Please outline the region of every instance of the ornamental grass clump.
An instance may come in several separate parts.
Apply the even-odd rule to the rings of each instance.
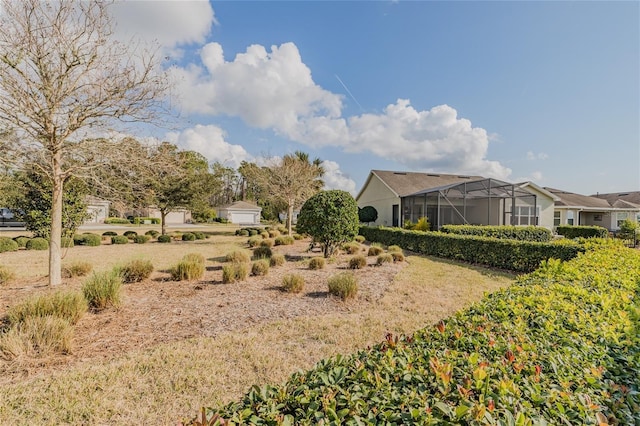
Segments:
[[[225,256],[225,261],[227,262],[238,263],[246,263],[250,262],[251,258],[251,256],[248,251],[240,250],[236,250],[229,253]]]
[[[259,246],[261,247],[256,247],[253,252],[253,259],[270,258],[273,254],[271,248],[267,247]]]
[[[344,300],[356,297],[358,289],[358,283],[354,273],[344,272],[331,277],[328,281],[328,285],[329,293],[339,297]]]
[[[81,293],[74,291],[65,291],[61,290],[53,293],[32,296],[15,305],[10,307],[7,311],[7,319],[11,325],[15,325],[24,322],[29,318],[34,317],[41,317],[54,316],[65,320],[74,325],[87,311],[87,302]]]
[[[40,317],[30,317],[10,328],[6,333],[0,334],[0,358],[9,361],[25,356],[32,357],[43,357],[55,353],[70,353],[72,348],[73,327],[67,320],[54,316],[49,315]]]
[[[90,307],[96,311],[100,311],[110,307],[117,308],[121,303],[121,290],[123,282],[118,270],[116,269],[109,271],[94,272],[85,282],[82,288],[82,291]]]
[[[391,253],[396,252],[401,252],[403,251],[401,247],[397,245],[390,245],[387,249],[387,251]]]
[[[343,251],[344,251],[349,254],[355,254],[361,251],[361,245],[357,242],[353,241],[353,242],[344,243],[341,247]]]
[[[49,243],[45,238],[38,237],[34,238],[33,238],[26,242],[25,248],[28,250],[48,250],[49,248]]]
[[[361,255],[356,255],[349,260],[349,269],[361,269],[367,266],[367,260],[365,256]]]
[[[124,265],[119,269],[119,273],[122,278],[123,283],[134,283],[143,281],[145,279],[149,278],[154,269],[152,262],[148,260],[135,259],[135,260],[130,261]]]
[[[298,274],[286,274],[282,279],[282,291],[290,293],[301,293],[304,289],[305,282],[303,276]]]
[[[229,283],[234,283],[242,281],[246,279],[248,275],[248,263],[242,262],[234,262],[229,264],[223,265],[222,272],[222,282],[226,284]]]
[[[0,265],[0,286],[7,284],[12,280],[15,278],[15,273],[11,270],[5,266]]]
[[[393,257],[391,253],[383,253],[379,255],[378,256],[376,260],[376,265],[380,266],[386,263],[393,263]]]
[[[360,235],[356,235],[354,239],[357,242],[361,244],[366,240],[364,236]]]
[[[187,253],[189,254],[184,255],[182,259],[184,261],[191,261],[200,263],[204,265],[205,263],[205,259],[203,255],[199,253]]]
[[[406,259],[405,258],[404,254],[400,251],[394,251],[390,253],[392,257],[394,262],[402,262]]]
[[[286,235],[282,235],[275,238],[275,244],[276,246],[283,245],[290,245],[294,244],[295,240],[292,236]]]
[[[286,261],[284,254],[278,253],[274,253],[270,258],[270,265],[271,267],[280,266],[284,265]]]
[[[189,281],[201,279],[204,275],[205,268],[203,262],[196,261],[192,260],[182,260],[169,270],[173,281],[182,281],[184,280]]]
[[[90,262],[84,261],[76,261],[71,263],[63,265],[62,270],[62,276],[66,278],[80,277],[85,276],[90,273],[94,266]]]
[[[252,236],[254,237],[250,237],[247,242],[248,246],[251,248],[257,247],[263,239],[259,236]]]
[[[383,251],[382,247],[375,245],[371,245],[368,250],[367,256],[376,256],[380,255]]]
[[[323,257],[314,257],[309,260],[309,269],[314,270],[319,270],[324,268],[325,266],[325,258]]]
[[[252,275],[257,276],[262,276],[267,275],[269,271],[270,263],[268,259],[260,259],[253,262],[251,270]]]
[[[263,239],[263,240],[259,242],[259,246],[262,247],[266,247],[270,248],[274,246],[275,244],[274,240],[272,239]]]

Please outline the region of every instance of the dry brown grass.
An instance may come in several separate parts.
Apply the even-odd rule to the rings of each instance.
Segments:
[[[0,423],[17,424],[27,419],[37,419],[37,424],[175,424],[181,417],[192,416],[203,405],[215,405],[228,402],[242,395],[251,385],[280,382],[299,369],[308,369],[321,359],[340,353],[349,353],[383,340],[386,333],[405,334],[434,323],[482,297],[484,293],[510,285],[513,277],[483,269],[415,256],[408,256],[406,265],[380,298],[324,315],[312,315],[261,323],[237,331],[222,333],[213,338],[202,337],[158,345],[150,349],[132,352],[100,362],[95,360],[77,363],[65,369],[0,384]],[[154,245],[135,245],[136,252],[152,247],[163,253],[146,253],[159,267],[167,267],[184,253],[182,247]],[[230,238],[230,247],[217,247],[214,256],[228,252],[234,240]],[[95,269],[110,267],[107,263]],[[114,261],[128,258],[125,254]],[[211,248],[203,244],[203,252]],[[89,252],[92,248],[80,248]]]

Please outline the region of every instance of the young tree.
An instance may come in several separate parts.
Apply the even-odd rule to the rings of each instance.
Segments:
[[[340,190],[329,190],[317,193],[305,202],[299,214],[297,226],[298,232],[311,235],[315,241],[322,244],[324,257],[329,257],[341,243],[351,241],[358,233],[358,208],[355,200],[348,192]]]
[[[112,39],[112,19],[107,11],[108,3],[100,1],[81,1],[1,0],[0,27],[0,125],[15,131],[18,138],[0,140],[0,161],[26,167],[34,163],[51,182],[51,240],[49,258],[49,284],[54,285],[61,283],[61,254],[60,241],[62,226],[63,184],[72,176],[84,177],[90,167],[100,164],[108,150],[95,139],[83,139],[82,131],[98,129],[109,130],[116,121],[137,121],[148,122],[157,118],[167,85],[164,74],[156,72],[158,63],[154,54],[138,48],[139,42],[121,43]]]

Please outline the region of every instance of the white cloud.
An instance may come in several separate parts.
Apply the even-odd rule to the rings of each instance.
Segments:
[[[340,189],[349,192],[355,197],[356,183],[342,172],[338,163],[328,160],[322,161],[322,166],[325,170],[325,174],[323,177],[326,189]]]
[[[243,147],[239,145],[233,145],[225,141],[226,133],[219,127],[212,125],[196,125],[195,127],[183,130],[179,132],[172,132],[167,134],[166,140],[184,149],[196,151],[202,154],[211,162],[219,162],[227,166],[237,168],[243,160],[251,161],[251,157]]]
[[[526,182],[531,181],[535,183],[539,183],[544,180],[543,173],[540,171],[533,171],[527,176],[519,177],[513,181],[517,182]]]
[[[535,161],[536,160],[544,160],[548,159],[549,155],[543,152],[537,153],[537,154],[532,151],[528,151],[526,154],[527,160]]]

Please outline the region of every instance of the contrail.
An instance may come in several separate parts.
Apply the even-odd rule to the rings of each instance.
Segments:
[[[348,88],[340,78],[337,74],[334,74],[336,78],[344,88],[350,96],[363,112],[364,112],[364,108],[362,106],[354,96]]]

